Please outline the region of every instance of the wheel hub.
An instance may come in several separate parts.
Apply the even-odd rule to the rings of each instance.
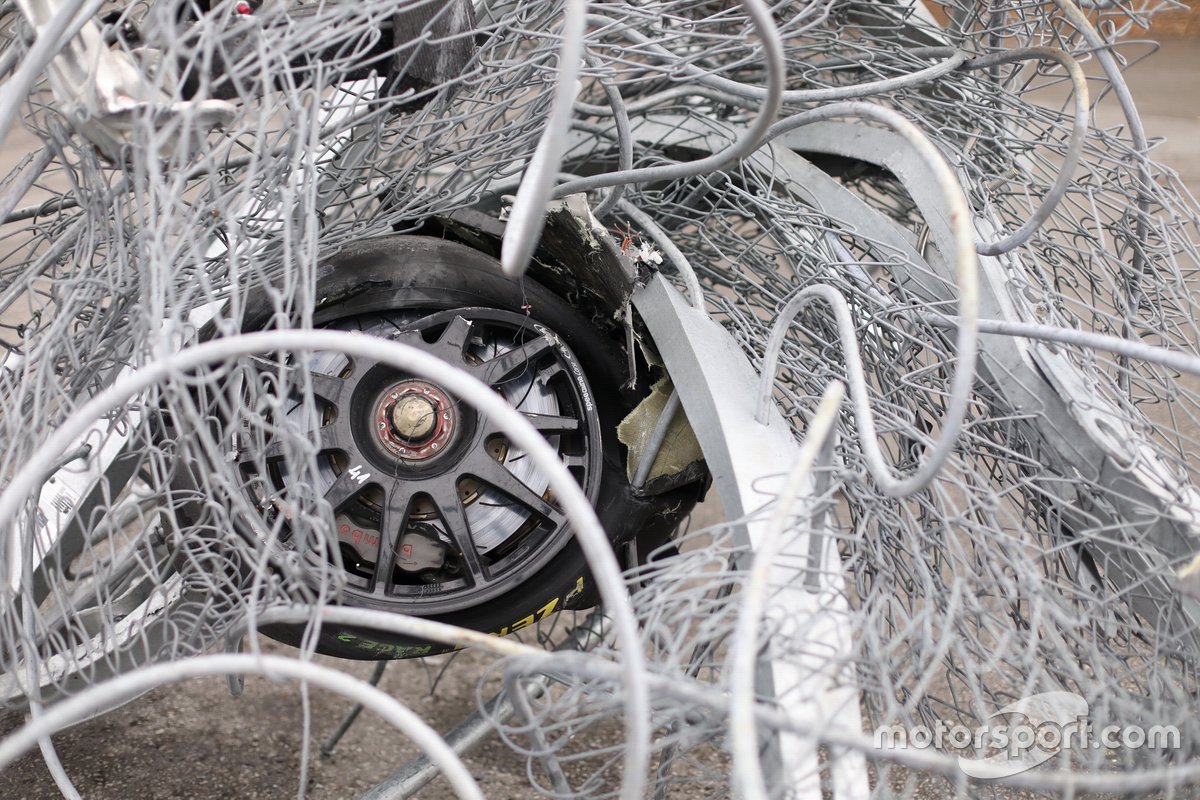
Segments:
[[[415,396],[410,396],[396,402],[392,407],[391,414],[393,430],[402,438],[411,442],[425,441],[433,433],[436,423],[435,419],[437,410],[429,400]]]
[[[398,383],[386,390],[375,405],[372,428],[379,443],[386,452],[403,461],[426,461],[445,453],[459,431],[459,419],[455,404],[444,390],[432,383],[417,379],[409,379]]]

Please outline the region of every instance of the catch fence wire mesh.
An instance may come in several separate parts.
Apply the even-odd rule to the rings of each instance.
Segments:
[[[758,370],[770,363],[768,341],[797,290],[826,286],[787,325],[770,394],[802,442],[830,382],[847,382],[830,457],[814,464],[816,492],[786,502],[784,539],[829,537],[841,558],[836,601],[849,649],[832,653],[776,600],[756,624],[761,661],[792,664],[857,693],[862,731],[787,723],[788,695],[758,697],[756,745],[817,743],[828,792],[838,757],[865,755],[872,797],[1139,791],[1192,797],[1200,780],[1199,627],[1185,576],[1197,547],[1197,206],[1175,173],[1157,163],[1121,76],[1128,41],[1166,2],[994,3],[780,2],[769,9],[775,30],[763,30],[759,2],[588,2],[584,54],[562,163],[558,195],[582,188],[618,250],[699,297]],[[167,681],[152,664],[194,663],[196,672],[272,671],[272,661],[194,661],[270,621],[335,619],[346,576],[327,492],[345,469],[314,444],[331,414],[321,383],[356,357],[351,333],[322,339],[316,278],[321,259],[383,234],[446,232],[466,209],[504,220],[552,114],[565,16],[584,4],[549,2],[362,3],[146,3],[94,6],[107,48],[125,54],[153,95],[122,113],[119,146],[87,135],[87,107],[65,105],[36,63],[39,39],[13,4],[5,5],[1,97],[40,144],[0,184],[0,343],[0,474],[4,475],[0,672],[5,702],[34,704],[33,734],[65,725],[69,702],[105,707],[120,699],[109,679]],[[737,763],[729,666],[753,554],[737,520],[682,535],[655,561],[626,575],[629,599],[609,593],[604,615],[550,614],[517,637],[546,651],[482,639],[470,643],[496,655],[483,680],[522,697],[510,714],[484,709],[544,796],[726,796],[751,766]],[[1177,748],[1073,748],[1035,769],[976,784],[949,751],[876,749],[877,727],[978,726],[1004,705],[1055,690],[1082,696],[1093,726],[1175,726]],[[972,293],[981,322],[970,396],[954,386]],[[124,479],[79,496],[91,458],[109,448]],[[52,549],[36,499],[48,491],[63,519],[86,506]],[[552,651],[575,623],[605,627],[584,652]],[[891,492],[877,464],[896,478],[936,466],[928,486]],[[749,150],[715,169],[679,169],[751,139]],[[769,795],[782,797],[812,777],[768,770]],[[1091,111],[1111,94],[1125,121],[1100,128]],[[194,103],[223,100],[221,125],[209,130]],[[290,678],[318,681],[305,641]],[[930,144],[957,183],[949,192],[921,147]],[[367,334],[413,322],[379,316],[358,321]],[[777,40],[785,71],[764,67],[765,39]],[[802,584],[814,566],[780,561]],[[404,629],[456,642],[466,633]],[[214,344],[210,357],[186,359],[203,341]],[[630,705],[635,688],[653,699],[645,709]],[[929,461],[941,440],[953,444],[944,460]],[[284,492],[261,476],[284,474]]]

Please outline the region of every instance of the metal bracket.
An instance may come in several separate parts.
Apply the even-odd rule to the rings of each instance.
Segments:
[[[989,336],[981,339],[980,389],[1011,410],[1028,417],[1028,424],[1047,447],[1047,464],[1069,484],[1076,475],[1105,488],[1104,496],[1091,498],[1089,514],[1100,519],[1100,530],[1129,526],[1133,531],[1126,540],[1146,543],[1152,550],[1099,536],[1082,542],[1096,552],[1096,561],[1105,577],[1122,592],[1130,592],[1130,602],[1147,621],[1165,622],[1171,634],[1196,647],[1200,603],[1178,596],[1181,609],[1163,608],[1163,598],[1173,595],[1171,567],[1200,549],[1200,491],[1175,475],[1153,445],[1124,421],[1127,415],[1096,390],[1096,383],[1053,345],[1003,336]],[[820,123],[785,134],[782,142],[795,149],[850,157],[887,168],[904,184],[930,226],[933,251],[952,252],[948,221],[937,189],[909,153],[904,141],[887,131],[843,123]],[[1042,323],[1028,299],[1013,284],[1010,275],[1026,274],[1012,252],[1002,257],[980,257],[981,314],[986,317]],[[946,302],[949,284],[926,280],[912,282],[913,291],[926,291],[929,302]],[[776,155],[789,171],[793,164],[816,171],[795,152],[778,147]],[[949,282],[952,267],[932,251],[927,264]],[[1079,515],[1067,507],[1061,508],[1065,520]],[[1166,582],[1161,589],[1147,590],[1148,582]],[[976,226],[988,227],[988,219],[979,217]],[[911,273],[897,275],[902,282],[914,277]],[[818,190],[804,181],[805,192]]]
[[[784,479],[800,455],[793,429],[773,405],[764,424],[757,422],[759,376],[731,335],[704,313],[696,309],[659,274],[632,297],[672,378],[687,417],[698,423],[694,428],[728,518],[748,521],[734,533],[753,549],[763,540],[769,520],[760,511],[775,501]],[[853,675],[844,669],[852,653],[850,615],[835,538],[826,532],[794,535],[784,546],[772,571],[773,605],[784,610],[799,632],[786,657],[766,663],[759,677],[759,688],[805,729],[861,733],[859,694]],[[815,741],[785,733],[774,740],[763,761],[768,778],[790,789],[792,797],[822,798],[819,752]],[[854,798],[870,796],[862,753],[832,753],[829,764],[835,798]],[[819,490],[814,477],[804,489],[817,524],[824,518],[819,505],[811,502]]]

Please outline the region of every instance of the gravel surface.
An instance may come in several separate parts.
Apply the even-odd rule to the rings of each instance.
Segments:
[[[129,800],[136,798],[207,800],[221,798],[249,800],[295,796],[299,785],[304,713],[299,685],[249,676],[242,697],[232,698],[225,679],[205,678],[158,689],[111,713],[71,728],[54,738],[67,772],[88,800]],[[306,796],[312,800],[338,800],[357,797],[417,752],[408,741],[368,710],[362,714],[330,758],[319,755],[318,744],[338,723],[350,704],[342,697],[317,689],[311,689],[310,777]],[[429,691],[437,670],[452,660],[448,657],[391,664],[379,686],[411,707],[436,729],[447,730],[475,709],[476,683],[488,658],[466,651],[454,657],[435,693]],[[524,763],[494,739],[475,752],[466,762],[491,799],[529,797]],[[35,800],[60,797],[39,755],[33,751],[0,776],[0,799]],[[373,664],[318,657],[317,661],[367,679]],[[456,797],[441,778],[420,794],[431,800]],[[18,715],[0,717],[0,734],[22,723]],[[291,649],[263,639],[264,651],[285,654]]]

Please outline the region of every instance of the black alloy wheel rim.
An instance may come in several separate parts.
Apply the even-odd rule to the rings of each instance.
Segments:
[[[387,365],[354,356],[340,375],[307,373],[315,401],[327,411],[313,439],[319,457],[334,465],[336,477],[323,493],[344,534],[351,518],[376,527],[357,529],[374,553],[373,565],[361,561],[347,566],[344,594],[377,607],[396,607],[417,614],[447,613],[473,607],[516,588],[550,562],[571,540],[570,524],[551,492],[531,489],[496,456],[508,445],[502,429],[429,379],[400,372]],[[593,502],[599,490],[602,454],[600,421],[594,397],[579,360],[556,334],[522,314],[485,307],[436,311],[411,321],[386,337],[418,348],[469,373],[499,393],[516,380],[533,381],[552,392],[561,410],[556,414],[522,414],[559,451],[559,458]],[[469,520],[468,505],[497,495],[529,517],[503,544],[481,553]],[[401,536],[432,531],[447,548],[447,576],[415,580],[399,568]],[[258,452],[242,449],[237,460],[247,486],[269,484],[275,493],[289,491],[283,441],[275,440]],[[478,342],[498,333],[512,338],[512,347],[487,359],[477,356]],[[342,544],[342,563],[355,560]],[[476,495],[465,490],[476,485]]]

